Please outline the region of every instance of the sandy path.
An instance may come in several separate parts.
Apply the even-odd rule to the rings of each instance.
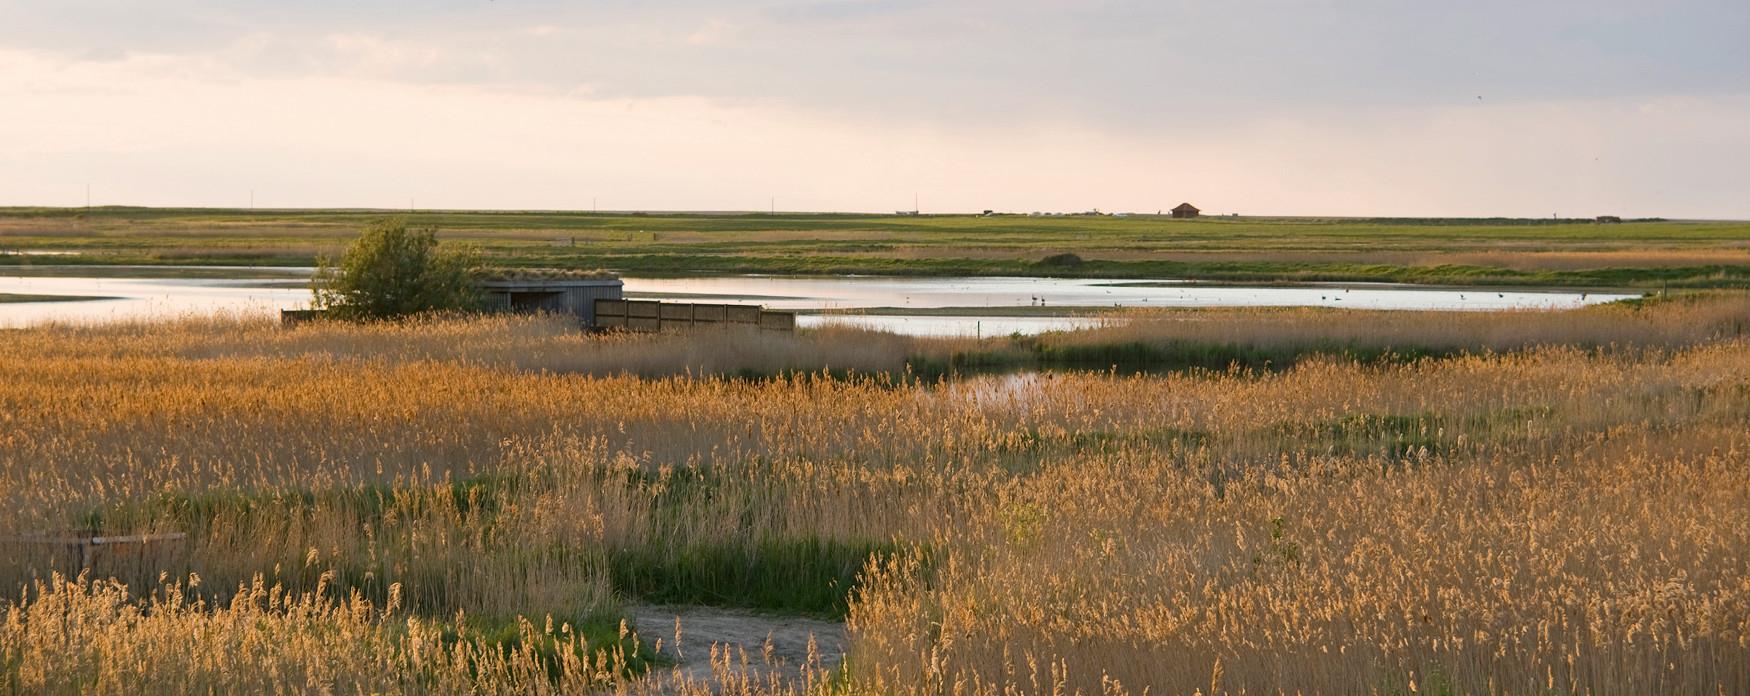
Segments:
[[[757,614],[738,610],[705,607],[633,606],[625,608],[643,643],[650,645],[661,641],[659,653],[674,662],[674,667],[652,671],[651,680],[670,685],[683,681],[721,687],[726,679],[736,682],[747,680],[763,684],[775,681],[797,684],[807,680],[804,674],[811,671],[816,683],[824,673],[837,669],[848,646],[844,624],[820,620]],[[718,649],[718,665],[723,663],[724,650],[729,650],[730,675],[712,668],[713,646]],[[812,666],[810,662],[810,639],[816,645]],[[676,641],[676,619],[681,633]]]

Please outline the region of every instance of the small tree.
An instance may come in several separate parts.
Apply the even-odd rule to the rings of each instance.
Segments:
[[[338,318],[357,320],[397,318],[424,312],[478,309],[480,298],[469,274],[473,259],[468,251],[440,247],[433,227],[409,229],[404,219],[387,219],[368,226],[337,262],[327,257],[321,259],[313,287],[315,307]]]

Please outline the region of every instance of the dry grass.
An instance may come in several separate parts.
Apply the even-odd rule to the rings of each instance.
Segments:
[[[1719,394],[1684,407],[1562,406],[1549,418],[1501,419],[1498,428],[1534,432],[1496,437],[1520,442],[1478,448],[1472,431],[1453,436],[1450,414],[1490,413],[1463,402],[1490,388],[1447,383],[1432,394],[1460,402],[1415,404],[1438,414],[1413,429],[1403,449],[1356,456],[1339,443],[1326,450],[1262,451],[1222,468],[1202,449],[1167,457],[1120,451],[1078,458],[990,491],[981,514],[983,538],[947,531],[938,543],[972,547],[922,581],[902,569],[876,582],[854,610],[855,664],[863,682],[912,693],[966,684],[993,691],[1014,683],[1095,692],[1111,682],[1183,693],[1202,686],[1220,692],[1407,692],[1434,682],[1455,693],[1729,693],[1750,678],[1750,560],[1745,551],[1750,529],[1738,511],[1749,505],[1743,382],[1684,384],[1678,392]],[[1613,393],[1534,373],[1574,368],[1557,361],[1520,365],[1523,382],[1490,385],[1508,394],[1552,388],[1605,401],[1648,397],[1636,387]],[[1365,384],[1322,383],[1370,411],[1381,405]],[[1736,371],[1748,368],[1740,345],[1732,352],[1685,356]],[[1501,380],[1506,375],[1474,365],[1445,379]],[[1285,411],[1329,398],[1283,394]]]
[[[155,357],[185,359],[254,358],[366,361],[396,363],[449,361],[519,370],[604,376],[730,375],[829,370],[883,371],[904,369],[907,357],[923,350],[926,343],[900,336],[836,328],[793,334],[740,330],[707,331],[700,334],[580,333],[573,319],[496,315],[476,318],[424,320],[406,324],[313,323],[288,330],[266,317],[187,318],[172,322],[157,321],[43,327],[27,334],[0,331],[0,345],[28,343],[36,350],[66,357]],[[927,342],[933,351],[973,350],[978,346],[971,339]]]
[[[0,652],[8,656],[10,669],[0,677],[0,686],[14,693],[117,693],[145,689],[151,693],[401,693],[485,694],[574,693],[615,684],[626,656],[617,646],[594,649],[568,625],[521,622],[516,628],[521,645],[508,651],[486,643],[454,640],[445,624],[399,614],[393,601],[377,607],[362,599],[334,600],[313,593],[300,595],[255,583],[217,606],[187,598],[186,587],[171,586],[149,598],[136,597],[120,584],[54,579],[8,612],[0,633]],[[543,644],[560,646],[547,657],[535,646]]]
[[[1394,316],[1380,334],[1526,351],[1377,364],[1316,357],[1280,372],[1014,375],[939,381],[809,375],[743,381],[684,375],[690,367],[893,366],[924,344],[852,333],[797,335],[772,346],[753,337],[574,337],[540,321],[504,319],[394,326],[277,328],[233,321],[0,331],[0,535],[91,526],[103,533],[184,532],[176,552],[96,559],[90,572],[129,583],[53,583],[51,570],[79,571],[65,556],[16,543],[0,560],[0,580],[14,600],[0,623],[0,684],[13,691],[79,693],[147,682],[168,691],[478,692],[703,690],[626,679],[607,641],[592,665],[544,655],[533,646],[565,643],[564,624],[609,621],[628,597],[616,565],[651,558],[687,569],[691,551],[715,550],[788,579],[794,544],[898,543],[915,551],[875,557],[851,602],[852,660],[832,688],[861,693],[1729,693],[1750,683],[1750,340],[1721,330],[1742,299],[1591,312],[1483,315],[1456,324]],[[1369,315],[1255,312],[1163,324],[1205,339],[1365,338]],[[714,688],[730,693],[806,692],[829,675],[782,683],[752,678],[727,658]],[[486,625],[526,618],[517,650],[454,635],[459,617]],[[1543,345],[1613,337],[1633,350]]]
[[[1236,346],[1263,352],[1320,348],[1372,351],[1394,350],[1411,355],[1454,352],[1503,352],[1542,346],[1645,348],[1680,348],[1750,333],[1750,294],[1723,293],[1654,303],[1660,306],[1614,303],[1573,310],[1460,311],[1440,312],[1313,309],[1136,310],[1119,315],[1122,319],[1096,329],[1047,336],[1040,342],[1052,349],[1134,344],[1161,346],[1175,343],[1209,346]]]
[[[1405,260],[1407,265],[1435,265],[1450,264],[1505,268],[1527,271],[1560,271],[1609,268],[1664,268],[1694,266],[1750,265],[1750,248],[1739,247],[1725,246],[1704,250],[1682,249],[1638,248],[1596,251],[1559,251],[1543,252],[1505,251],[1443,254],[1426,254]],[[1393,260],[1381,260],[1374,263],[1391,263]]]
[[[463,319],[435,319],[406,324],[313,324],[287,330],[265,317],[219,317],[127,323],[47,326],[27,332],[0,332],[0,348],[69,357],[155,357],[171,359],[262,358],[394,362],[448,361],[525,371],[604,376],[760,376],[799,372],[903,372],[909,364],[984,363],[1022,367],[1080,352],[1099,369],[1106,352],[1134,347],[1205,350],[1224,368],[1224,358],[1280,357],[1279,367],[1318,353],[1427,355],[1513,351],[1542,346],[1634,349],[1687,347],[1742,335],[1750,328],[1750,293],[1718,293],[1638,304],[1608,304],[1576,310],[1529,310],[1490,312],[1358,311],[1318,308],[1225,308],[1178,310],[1133,310],[1099,315],[1107,320],[1099,328],[1020,339],[918,338],[835,326],[793,334],[733,330],[658,334],[583,334],[567,319],[505,315]],[[1143,363],[1140,368],[1175,367]]]
[[[1090,250],[1080,254],[1088,260],[1320,264],[1383,264],[1407,266],[1430,266],[1453,265],[1508,269],[1520,271],[1565,271],[1619,268],[1666,268],[1750,265],[1750,249],[1722,245],[1703,249],[1683,248],[1632,247],[1615,249],[1547,251],[1534,248],[1473,251],[1296,251],[1292,250],[1183,252],[1164,250]],[[958,252],[969,258],[1007,259],[1034,259],[1039,254],[1022,250],[982,250],[968,249]],[[927,258],[931,250],[917,250],[906,257]]]

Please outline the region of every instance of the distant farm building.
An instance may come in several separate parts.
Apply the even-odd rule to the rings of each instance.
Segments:
[[[1195,218],[1199,217],[1201,210],[1187,202],[1179,205],[1171,209],[1171,216],[1175,218],[1184,219]]]
[[[1596,222],[1600,224],[1614,224],[1621,223],[1623,219],[1619,216],[1611,215],[1601,215],[1596,218]]]

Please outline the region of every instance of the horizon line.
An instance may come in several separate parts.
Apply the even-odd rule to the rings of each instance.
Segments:
[[[926,212],[921,211],[792,210],[635,208],[625,209],[516,208],[418,208],[289,206],[283,207],[249,207],[190,205],[157,206],[124,204],[84,205],[0,205],[0,212],[22,212],[36,210],[67,212],[92,211],[203,211],[249,213],[315,213],[328,212],[351,213],[381,213],[386,215],[453,214],[671,215],[678,216],[703,216],[720,215],[777,217],[792,216],[927,217],[1146,217],[1179,220],[1244,220],[1248,219],[1329,220],[1499,220],[1556,222],[1569,221],[1593,221],[1609,214],[1572,217],[1541,217],[1471,214],[1457,215],[1321,214],[1292,213],[1278,214],[1204,213],[1195,218],[1173,218],[1165,207],[1157,212],[1082,210],[1073,212],[1046,210],[1020,212],[991,210]],[[1750,222],[1750,219],[1728,218],[1649,216],[1620,216],[1624,222]]]

